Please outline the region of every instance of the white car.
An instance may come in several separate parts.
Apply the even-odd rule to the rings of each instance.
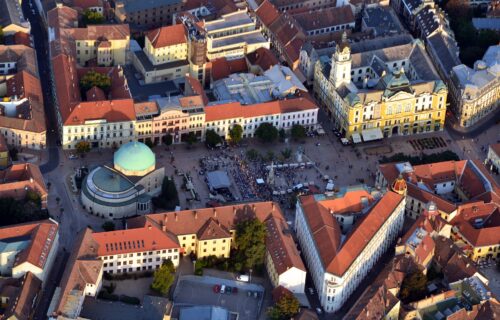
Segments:
[[[239,281],[244,282],[249,282],[249,276],[247,275],[240,275],[235,278]]]
[[[317,307],[316,310],[317,314],[322,314],[322,309],[319,307]]]
[[[226,290],[226,286],[225,285],[221,285],[220,292],[222,294],[224,294]]]
[[[78,159],[78,155],[72,154],[70,154],[68,158],[71,160],[73,160]]]

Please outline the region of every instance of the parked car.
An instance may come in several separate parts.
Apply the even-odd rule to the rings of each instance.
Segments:
[[[215,293],[219,293],[221,288],[220,285],[214,285],[213,288],[213,292]]]
[[[225,293],[226,287],[225,285],[222,285],[220,289],[220,293],[223,294]]]
[[[78,155],[72,154],[70,154],[68,158],[71,160],[73,160],[78,159]]]
[[[254,292],[254,294],[253,292],[254,298],[258,298],[258,292]]]
[[[225,292],[226,294],[230,295],[232,292],[232,287],[231,286],[227,286]]]
[[[239,281],[244,282],[249,282],[249,280],[250,280],[248,275],[240,275],[235,278]]]
[[[322,309],[319,307],[317,307],[316,310],[317,314],[322,314]]]
[[[251,297],[253,293],[251,291],[247,291],[247,296],[250,297]]]
[[[233,287],[232,289],[232,293],[235,294],[239,293],[238,292],[238,288],[237,287]]]

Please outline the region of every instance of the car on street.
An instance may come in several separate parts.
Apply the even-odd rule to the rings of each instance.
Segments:
[[[322,309],[319,307],[317,307],[316,310],[317,314],[322,314]]]
[[[250,276],[246,275],[241,274],[243,275],[238,275],[236,279],[237,280],[243,282],[249,282],[249,277]]]
[[[70,160],[74,160],[78,159],[78,155],[72,154],[70,154],[68,158]]]
[[[223,284],[220,288],[220,293],[223,294],[224,294],[226,290],[226,286],[224,285]]]
[[[221,288],[220,289],[220,285],[214,285],[213,288],[213,292],[215,293],[219,293]]]
[[[232,287],[228,286],[227,285],[225,292],[226,294],[230,295],[232,292]]]

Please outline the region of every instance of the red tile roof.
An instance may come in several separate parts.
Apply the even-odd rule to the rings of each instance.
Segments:
[[[276,8],[270,1],[266,0],[257,8],[255,12],[257,17],[258,17],[262,24],[266,26],[270,26],[275,20],[279,18],[280,14],[280,13]]]
[[[76,40],[125,40],[130,38],[130,30],[128,24],[114,24],[112,25],[90,25],[85,28],[73,28],[68,30],[72,37]]]
[[[316,201],[313,196],[300,197],[300,199],[304,214],[307,222],[315,240],[315,244],[324,266],[327,272],[340,276],[346,272],[352,263],[361,253],[368,242],[373,237],[383,224],[393,213],[396,208],[404,198],[396,193],[389,191],[378,201],[354,228],[342,245],[340,241],[341,235],[340,228],[336,220],[326,207],[322,206],[322,201]]]
[[[316,109],[318,108],[314,102],[307,98],[294,98],[283,100],[274,101],[249,105],[242,105],[238,102],[234,102],[209,106],[205,107],[205,112],[206,122],[238,118],[249,118],[261,116],[270,115]]]
[[[97,258],[98,243],[93,239],[91,230],[87,228],[76,235],[75,244],[69,258],[59,286],[61,289],[59,298],[56,304],[54,312],[56,316],[61,315],[69,317],[74,317],[79,316],[74,314],[76,310],[75,302],[72,298],[83,299],[83,292],[87,284],[97,285],[99,278],[102,273],[102,260]]]
[[[42,288],[42,281],[40,280],[30,272],[27,272],[20,281],[21,281],[19,289],[15,291],[15,296],[11,296],[2,316],[2,319],[29,319],[33,312],[33,306],[38,297]]]
[[[450,222],[469,243],[475,247],[498,245],[500,238],[500,209],[498,205],[494,203],[485,203],[481,201],[479,202],[468,203],[459,206],[455,217]],[[476,219],[481,219],[483,226],[479,228],[474,227]]]
[[[498,144],[492,144],[489,146],[495,154],[499,157],[500,157],[500,143],[496,143]]]
[[[182,24],[175,24],[177,25],[166,26],[155,29],[147,32],[146,36],[152,45],[155,49],[160,48],[176,45],[187,43],[185,26]]]
[[[42,202],[42,207],[45,207],[48,195],[48,191],[42,175],[37,165],[29,163],[24,164],[21,163],[15,164],[6,169],[0,171],[0,197],[11,197],[18,200],[20,199],[24,199],[28,190],[36,191],[40,195]]]
[[[145,225],[143,228],[137,228],[117,231],[93,233],[93,238],[98,245],[97,255],[100,257],[126,253],[152,251],[166,249],[180,248],[177,240],[161,230],[156,224],[150,224]]]
[[[208,104],[208,98],[204,89],[200,82],[196,79],[186,74],[185,79],[186,79],[185,90],[186,95],[199,95],[201,96],[203,100],[203,104]]]
[[[273,66],[280,63],[276,57],[272,52],[272,51],[264,47],[261,47],[249,54],[247,54],[246,58],[250,65],[256,65],[261,67],[263,71],[266,71]]]
[[[212,80],[214,81],[228,77],[231,74],[236,73],[247,72],[248,69],[245,58],[236,59],[228,60],[224,57],[212,61],[212,65],[211,72]]]
[[[43,270],[47,261],[48,256],[51,250],[58,232],[58,225],[54,220],[47,220],[32,222],[10,226],[0,228],[0,241],[12,238],[21,237],[29,237],[29,245],[24,249],[18,253],[14,262],[14,266],[18,266],[26,262],[27,262]]]
[[[296,268],[305,272],[306,270],[291,234],[290,228],[286,222],[282,217],[274,216],[270,216],[265,222],[267,231],[266,242],[266,249],[271,257],[276,272],[280,275],[292,268]]]
[[[197,231],[197,238],[200,240],[208,240],[226,238],[230,238],[231,236],[230,231],[223,225],[218,222],[214,218],[210,217],[201,228]]]
[[[335,26],[353,23],[355,22],[355,18],[352,10],[349,4],[345,6],[337,7],[332,7],[320,9],[312,12],[308,10],[304,12],[296,13],[292,13],[295,20],[300,24],[303,29],[308,31],[326,28],[331,26]]]

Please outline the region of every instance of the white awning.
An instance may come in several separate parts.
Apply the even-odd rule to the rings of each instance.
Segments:
[[[370,129],[362,131],[362,133],[363,141],[367,142],[369,141],[378,140],[383,138],[383,134],[380,128],[373,128],[371,129]]]
[[[354,143],[358,143],[362,142],[361,137],[359,133],[353,133],[352,136],[351,136]]]

